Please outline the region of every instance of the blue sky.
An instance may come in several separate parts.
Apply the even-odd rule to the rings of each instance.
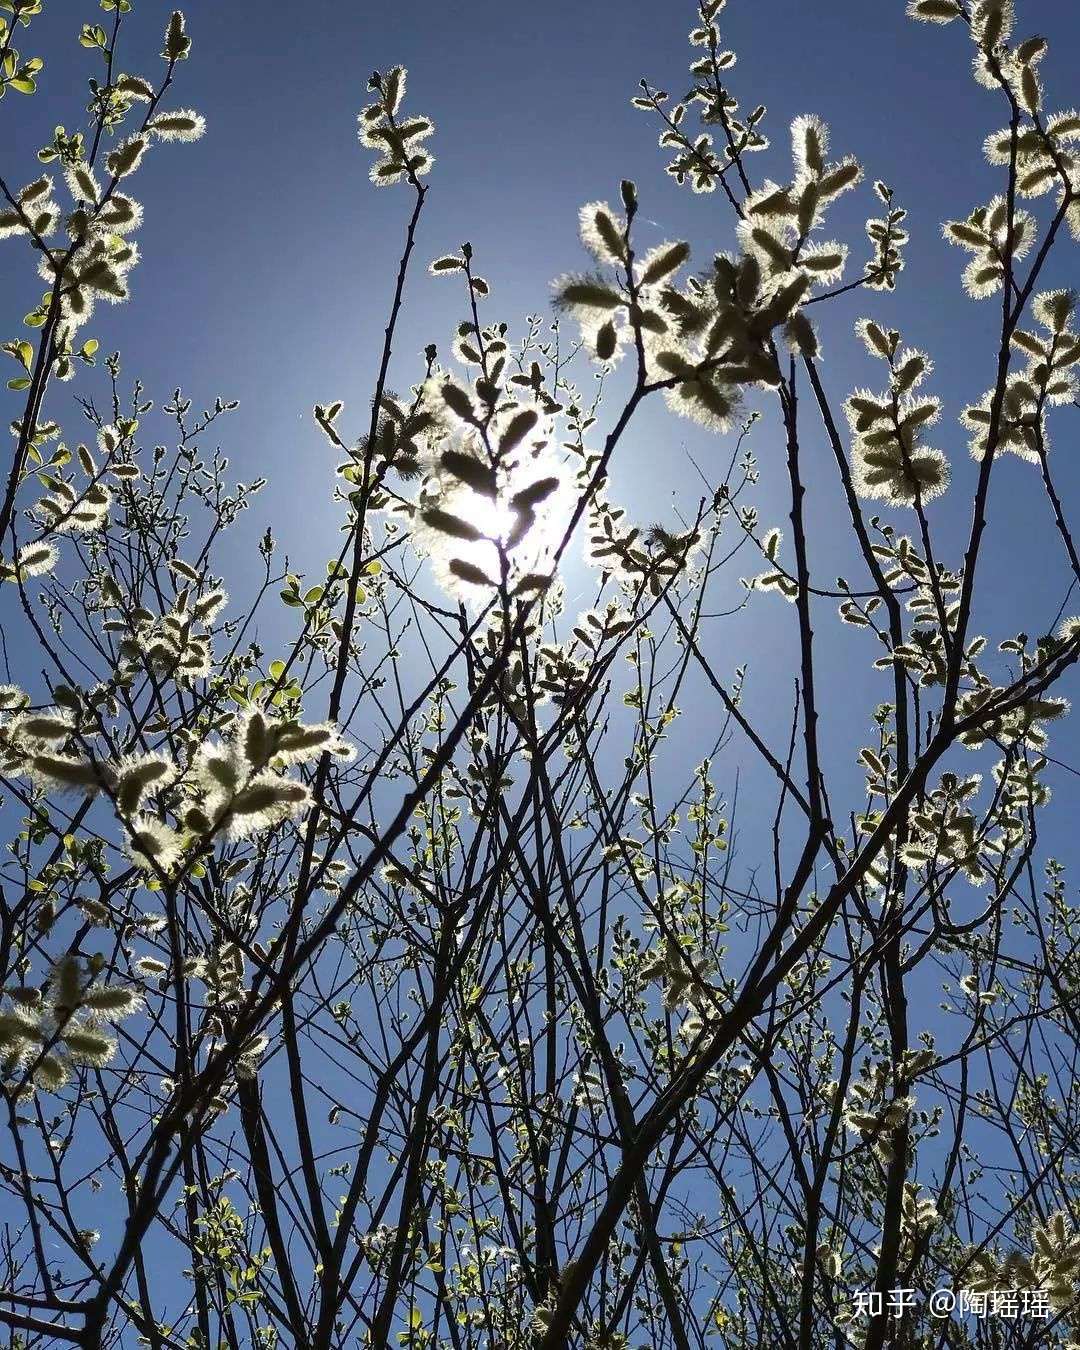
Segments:
[[[524,316],[546,307],[553,278],[588,261],[577,239],[577,210],[586,199],[617,196],[621,177],[639,182],[641,247],[675,236],[690,239],[698,263],[735,244],[731,215],[721,196],[695,197],[665,176],[653,120],[629,106],[642,75],[678,95],[686,90],[691,4],[604,0],[525,7],[506,3],[349,5],[323,0],[297,7],[195,1],[186,8],[194,52],[178,73],[173,103],[204,112],[209,132],[198,144],[161,146],[134,181],[147,211],[130,305],[98,308],[90,329],[160,404],[178,383],[200,406],[218,394],[241,400],[221,439],[241,480],[265,474],[271,484],[241,525],[222,567],[238,598],[257,571],[253,543],[271,521],[295,568],[319,575],[338,546],[339,517],[330,500],[334,459],[309,415],[312,404],[343,397],[349,434],[362,429],[409,201],[400,190],[373,190],[355,126],[369,71],[402,61],[410,69],[409,107],[436,119],[435,166],[390,382],[401,389],[420,375],[422,349],[432,341],[446,354],[463,302],[452,281],[427,277],[422,264],[468,239],[493,290],[486,314],[524,332]],[[983,137],[1005,119],[997,100],[970,80],[965,35],[910,22],[900,1],[735,0],[722,15],[725,38],[740,55],[730,83],[746,107],[764,101],[772,147],[754,167],[781,180],[790,174],[788,122],[812,110],[832,124],[834,153],[852,152],[910,208],[911,243],[897,296],[845,296],[823,320],[824,376],[835,401],[881,375],[850,330],[863,313],[899,327],[938,363],[929,387],[946,400],[937,442],[953,461],[954,489],[930,511],[943,560],[956,564],[966,535],[973,468],[955,413],[989,387],[997,303],[969,303],[959,289],[964,255],[942,241],[939,223],[989,199],[1001,184],[980,153]],[[1033,468],[1008,456],[997,469],[982,576],[995,641],[1024,627],[1036,634],[1050,627],[1070,580]],[[659,401],[644,408],[619,450],[612,491],[647,523],[693,505],[699,492],[686,452],[706,468],[728,460],[729,446],[668,415]],[[75,42],[75,24],[98,10],[51,3],[23,46],[47,57],[39,95],[3,109],[18,131],[0,149],[4,176],[24,182],[55,122],[74,127],[94,57]],[[747,709],[773,744],[785,744],[792,701],[792,613],[781,600],[767,596],[705,639],[722,675],[749,659]],[[868,711],[889,693],[864,636],[838,630],[831,601],[819,614],[820,687],[844,709],[823,736],[830,765],[850,774],[867,724],[847,714],[856,694]],[[812,417],[806,419],[806,458],[814,581],[828,587],[841,571],[855,579],[832,459]],[[1075,102],[1070,76],[1080,65],[1080,9],[1066,0],[1021,3],[1021,29],[1043,20],[1052,44],[1043,68],[1055,108]],[[782,448],[768,418],[752,440],[764,473],[757,495],[763,524],[787,524]],[[142,0],[128,26],[123,68],[153,75],[169,6]],[[0,249],[0,282],[13,318],[36,304],[41,288],[16,240]],[[865,258],[863,222],[878,206],[867,186],[835,207],[828,231],[852,243],[852,270]],[[700,722],[716,712],[691,694],[670,746],[681,777],[700,751]],[[1068,412],[1059,415],[1055,469],[1066,506],[1080,488],[1080,473],[1068,448]],[[73,395],[94,382],[55,387],[49,409],[77,434]],[[759,570],[749,557],[718,590],[714,609],[739,600],[738,574]],[[570,612],[590,602],[589,578],[570,572]],[[271,625],[259,634],[270,651],[289,634]],[[1073,732],[1057,732],[1054,751],[1066,759]],[[1075,268],[1047,274],[1051,285],[1076,281]]]

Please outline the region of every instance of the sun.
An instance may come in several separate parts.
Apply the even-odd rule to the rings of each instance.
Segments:
[[[508,585],[512,590],[524,577],[553,576],[574,517],[575,499],[570,473],[552,456],[528,456],[500,470],[494,496],[460,481],[442,482],[437,509],[466,527],[456,532],[430,529],[422,535],[421,545],[430,556],[441,584],[458,597],[483,600],[493,586]],[[480,537],[463,537],[474,532]]]
[[[476,528],[482,532],[487,540],[498,545],[506,546],[513,534],[518,521],[518,515],[503,496],[494,499],[470,490],[469,495],[471,499],[468,512],[465,518]]]

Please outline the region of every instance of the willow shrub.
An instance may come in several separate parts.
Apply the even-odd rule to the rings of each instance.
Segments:
[[[657,128],[668,174],[709,203],[716,253],[693,261],[686,241],[639,246],[639,189],[633,182],[580,210],[586,262],[555,282],[555,320],[501,321],[469,245],[430,260],[430,271],[460,294],[463,322],[420,368],[390,358],[435,168],[432,120],[414,110],[403,67],[372,75],[358,130],[374,183],[400,192],[408,216],[370,408],[314,407],[335,459],[342,545],[316,582],[283,568],[272,530],[261,541],[252,603],[230,601],[221,542],[263,483],[232,484],[223,455],[203,449],[235,405],[220,399],[200,414],[178,390],[160,410],[91,336],[96,305],[125,302],[145,231],[134,183],[146,160],[204,134],[204,118],[173,99],[193,46],[180,12],[169,19],[155,72],[123,72],[131,0],[107,0],[78,36],[96,70],[82,130],[57,129],[19,185],[1,180],[0,234],[41,276],[42,299],[5,344],[15,411],[0,521],[9,679],[0,691],[0,758],[8,842],[2,874],[0,1077],[4,1101],[0,1315],[11,1346],[564,1348],[1065,1345],[1079,1336],[1077,921],[1063,868],[1039,842],[1054,766],[1048,742],[1080,651],[1080,619],[1036,635],[974,630],[995,620],[984,554],[1027,546],[994,530],[989,491],[1003,456],[1026,460],[1024,491],[1076,584],[1080,568],[1049,437],[1077,403],[1077,297],[1044,280],[1080,238],[1080,119],[1043,82],[1047,41],[1018,31],[1011,0],[911,0],[987,92],[986,158],[999,190],[943,231],[966,255],[962,289],[983,308],[995,351],[957,426],[941,415],[953,351],[933,360],[889,322],[889,292],[904,285],[905,210],[813,115],[795,119],[784,182],[758,178],[769,117],[736,99],[718,0],[698,4],[689,93],[679,101],[645,81],[632,101]],[[620,451],[642,405],[661,400],[715,443],[696,513],[650,524],[620,506]],[[796,699],[786,743],[753,724],[745,651],[730,647],[710,598],[739,569],[743,601],[789,629]],[[41,0],[2,0],[0,86],[9,118],[35,90],[43,62],[23,56]],[[935,1288],[1022,1292],[1028,1319],[934,1321],[925,1296]],[[804,506],[810,444],[852,580],[822,576],[820,530]],[[760,858],[735,849],[739,772],[774,816]],[[842,640],[864,654],[868,679],[840,697],[820,679],[822,654]],[[865,365],[867,385],[837,398],[821,375],[823,336]],[[831,239],[833,206],[848,193],[869,203],[865,240]],[[596,598],[577,613],[562,579],[583,553]],[[917,1291],[902,1316],[865,1317],[866,1294]],[[65,434],[59,383],[78,379],[86,418]],[[759,518],[763,476],[788,500],[783,529]],[[688,700],[701,727],[691,762],[671,727]],[[866,314],[853,336],[831,301],[855,292]],[[172,448],[143,444],[150,413],[172,426]],[[859,725],[866,745],[838,773],[836,747]],[[976,464],[949,471],[965,435]]]

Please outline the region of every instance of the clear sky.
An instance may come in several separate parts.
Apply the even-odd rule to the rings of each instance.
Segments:
[[[198,144],[160,147],[134,181],[146,211],[129,305],[98,308],[88,331],[121,354],[160,405],[178,383],[201,405],[218,394],[241,401],[222,435],[237,477],[271,479],[237,534],[229,587],[240,596],[253,542],[271,520],[295,567],[319,574],[337,545],[339,517],[330,503],[333,460],[309,413],[313,403],[345,398],[358,433],[373,381],[408,202],[403,192],[372,189],[355,125],[370,70],[401,62],[410,68],[409,108],[434,117],[436,164],[417,254],[421,264],[468,239],[493,290],[487,313],[524,332],[524,315],[545,308],[555,276],[588,262],[577,239],[577,210],[585,200],[616,196],[623,176],[639,182],[641,246],[685,236],[700,262],[735,243],[730,213],[720,195],[696,198],[665,175],[653,120],[629,105],[641,76],[680,95],[687,85],[692,4],[553,0],[541,5],[404,0],[394,5],[194,0],[186,7],[193,57],[178,70],[174,103],[204,112],[209,132]],[[952,460],[955,488],[930,510],[945,562],[959,562],[974,468],[955,414],[989,387],[997,309],[962,297],[959,278],[965,256],[941,240],[940,221],[964,216],[1001,186],[980,152],[985,134],[1005,120],[996,100],[970,80],[964,34],[911,23],[902,0],[733,0],[722,16],[725,38],[740,56],[730,83],[746,107],[765,102],[773,147],[754,167],[779,179],[790,174],[788,122],[811,110],[831,123],[835,153],[852,152],[909,207],[912,240],[896,297],[859,293],[832,306],[823,326],[825,377],[836,400],[880,375],[850,331],[864,313],[897,326],[938,363],[929,387],[946,400],[937,442]],[[1037,632],[1050,627],[1070,580],[1032,467],[1007,456],[995,472],[991,545],[983,564],[996,641],[1024,625]],[[699,494],[685,452],[708,468],[729,457],[729,446],[668,415],[658,401],[640,413],[615,465],[612,491],[645,521],[672,517],[672,482],[690,509]],[[23,182],[57,121],[73,128],[95,56],[76,44],[71,6],[49,3],[26,47],[47,57],[39,95],[4,109],[10,131],[0,150],[4,176]],[[746,616],[719,627],[712,650],[722,674],[749,658],[748,708],[774,743],[786,741],[791,697],[792,612],[778,598],[760,596]],[[421,350],[432,341],[446,354],[463,306],[456,286],[419,269],[407,296],[390,383],[401,389],[421,374]],[[1054,108],[1080,102],[1080,7],[1071,0],[1027,0],[1019,5],[1022,30],[1045,29],[1052,44],[1043,68]],[[820,529],[810,562],[821,586],[851,569],[831,459],[808,418],[809,512]],[[888,692],[863,636],[847,632],[820,642],[821,683],[845,701],[859,688],[869,709]],[[155,72],[168,5],[139,0],[121,64],[133,72]],[[781,447],[768,420],[754,438],[764,477],[758,494],[763,524],[786,523]],[[34,306],[42,289],[16,240],[0,248],[0,288],[13,316]],[[834,208],[829,231],[852,243],[852,270],[865,258],[863,222],[877,207],[867,185]],[[851,766],[866,724],[842,716],[824,740],[834,766]],[[1080,471],[1060,414],[1054,467],[1067,505],[1080,489]],[[694,702],[671,747],[681,772],[701,744]],[[77,436],[73,394],[93,387],[84,377],[54,390],[50,409]],[[570,575],[570,607],[588,604],[587,577]],[[1066,759],[1075,732],[1057,731],[1053,751]],[[1023,537],[1026,565],[1017,567],[1005,542]],[[716,607],[739,600],[737,568]],[[1050,272],[1050,284],[1074,284],[1080,277]]]

